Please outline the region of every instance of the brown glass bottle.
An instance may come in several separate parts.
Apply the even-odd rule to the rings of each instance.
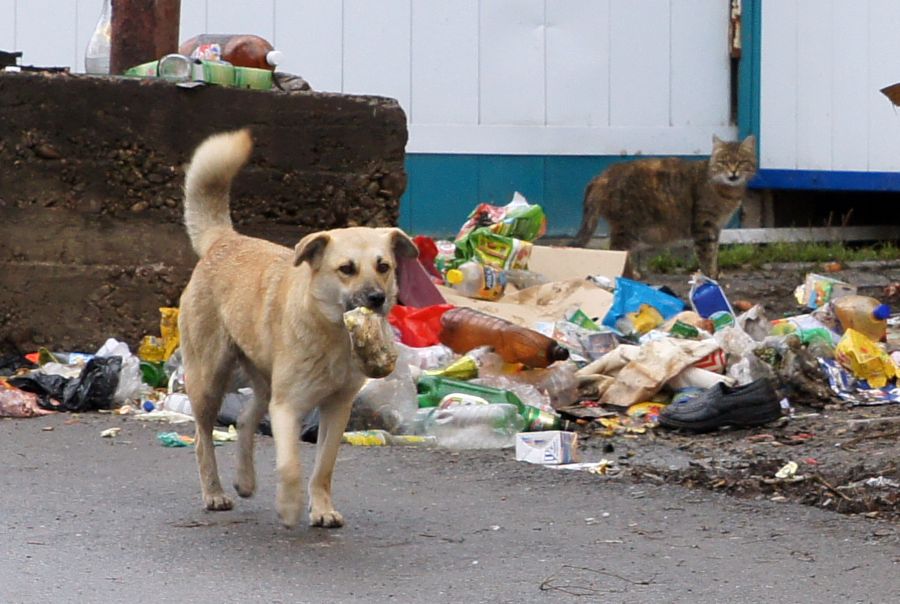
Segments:
[[[558,360],[563,360],[569,357],[568,350],[562,347],[554,340],[533,330],[518,326],[504,319],[468,308],[460,307],[445,312],[441,320],[442,328],[439,341],[460,355],[480,346],[490,346],[508,363],[521,363],[531,367],[545,367]]]
[[[281,60],[281,52],[275,50],[269,42],[260,36],[249,34],[201,34],[183,42],[179,48],[179,54],[191,57],[212,60],[216,59],[208,51],[210,45],[218,45],[218,58],[237,67],[246,67],[273,70]],[[196,52],[199,56],[193,57]]]

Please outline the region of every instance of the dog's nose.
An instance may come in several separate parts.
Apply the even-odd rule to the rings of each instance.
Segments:
[[[378,310],[384,305],[386,298],[385,293],[378,291],[374,291],[366,294],[366,306],[373,310]]]

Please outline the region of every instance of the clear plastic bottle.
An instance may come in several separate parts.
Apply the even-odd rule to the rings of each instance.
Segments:
[[[100,16],[85,51],[85,73],[94,74],[102,75],[109,74],[110,68],[111,28],[111,0],[103,0]]]
[[[554,340],[536,331],[516,325],[509,321],[470,308],[458,307],[445,312],[441,319],[440,341],[458,353],[463,354],[480,346],[489,346],[508,363],[522,363],[531,367],[546,367],[555,361],[568,359],[569,352]]]
[[[163,401],[162,408],[168,411],[180,413],[187,415],[193,415],[189,397],[185,393],[173,392],[166,396]]]
[[[514,444],[516,434],[523,429],[524,421],[513,404],[482,404],[454,405],[444,408],[436,408],[424,419],[424,430],[426,435],[434,436],[440,446],[453,449],[493,449],[509,447]]]
[[[472,350],[460,357],[444,365],[443,367],[426,371],[428,375],[461,380],[468,380],[489,375],[501,375],[506,365],[501,357],[495,353],[490,347],[484,346]],[[519,365],[509,365],[515,368]]]
[[[555,409],[573,404],[579,399],[579,383],[576,373],[578,366],[571,362],[561,362],[544,369],[535,369],[525,373],[524,377],[549,398],[550,405]]]
[[[847,329],[853,329],[865,335],[872,340],[877,342],[885,339],[887,325],[886,321],[891,311],[889,306],[872,297],[857,295],[848,295],[836,299],[831,302],[833,311],[843,331]]]
[[[394,342],[398,353],[398,363],[404,362],[408,365],[424,370],[436,369],[445,366],[454,360],[456,355],[452,350],[441,344],[424,347],[416,347],[408,346],[400,342]]]
[[[274,49],[271,43],[259,36],[250,34],[201,34],[183,42],[179,48],[179,54],[198,59],[214,61],[225,61],[237,67],[244,67],[274,70],[277,65],[282,62],[283,57],[281,52]]]
[[[503,295],[506,285],[506,276],[503,271],[497,270],[475,261],[467,261],[456,268],[448,270],[445,276],[446,280],[450,287],[466,297],[488,300],[496,300]]]

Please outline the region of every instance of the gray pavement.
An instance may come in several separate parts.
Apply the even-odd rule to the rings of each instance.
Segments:
[[[274,454],[271,439],[261,436],[257,453],[260,493],[229,512],[209,513],[201,509],[193,450],[161,447],[155,433],[172,428],[92,413],[74,418],[63,414],[39,419],[0,421],[0,603],[62,602],[484,602],[900,602],[900,536],[896,525],[785,503],[741,500],[708,492],[604,478],[583,472],[562,472],[515,462],[510,451],[452,453],[411,447],[355,448],[343,444],[335,478],[335,499],[348,524],[342,529],[281,528],[274,511]],[[224,482],[230,484],[234,466],[234,443],[217,449]],[[102,429],[121,425],[121,434],[112,440],[99,437]],[[308,468],[314,448],[302,445]]]

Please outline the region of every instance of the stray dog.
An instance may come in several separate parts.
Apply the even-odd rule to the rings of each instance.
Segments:
[[[310,525],[326,527],[342,527],[344,518],[333,507],[331,493],[332,474],[341,438],[348,421],[353,399],[366,378],[351,357],[351,341],[343,322],[343,312],[362,306],[385,315],[396,299],[396,257],[417,257],[417,248],[406,234],[395,228],[347,228],[308,234],[292,249],[235,232],[228,212],[231,182],[250,156],[253,144],[248,129],[211,136],[196,149],[186,174],[184,220],[192,246],[200,258],[180,300],[179,325],[187,391],[196,421],[196,452],[204,504],[207,510],[229,510],[233,505],[220,483],[211,433],[232,371],[239,364],[251,381],[255,400],[243,410],[238,422],[238,459],[235,489],[244,498],[255,492],[254,434],[263,415],[268,409],[276,450],[277,481],[276,509],[284,526],[296,526],[303,506],[299,452],[300,419],[317,406],[320,412],[316,460],[308,485]]]

